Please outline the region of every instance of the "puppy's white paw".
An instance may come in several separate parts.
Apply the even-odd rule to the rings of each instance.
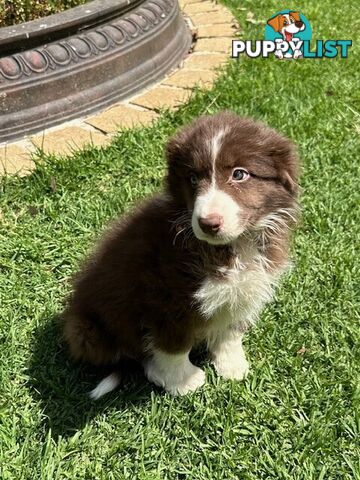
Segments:
[[[172,384],[165,386],[166,390],[173,395],[184,395],[193,391],[194,391],[200,387],[205,383],[205,372],[199,368],[192,365],[192,372],[178,384]]]
[[[156,385],[163,387],[166,391],[175,396],[180,395],[184,395],[193,391],[194,391],[205,383],[205,372],[192,364],[187,357],[183,358],[182,361],[171,362],[171,355],[167,364],[162,362],[163,358],[159,362],[159,357],[155,356],[146,363],[145,368],[145,373],[148,379]]]
[[[220,355],[214,359],[213,363],[216,370],[219,375],[226,379],[242,380],[246,378],[249,372],[249,364],[245,357],[246,356],[233,354],[231,355]]]

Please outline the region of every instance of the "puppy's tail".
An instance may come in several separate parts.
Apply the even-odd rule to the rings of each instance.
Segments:
[[[120,383],[120,376],[119,372],[113,372],[102,380],[100,382],[89,394],[90,398],[94,400],[97,400],[104,395],[114,390]]]

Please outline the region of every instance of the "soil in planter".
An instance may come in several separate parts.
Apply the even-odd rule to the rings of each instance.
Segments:
[[[90,0],[0,0],[0,27],[9,26],[47,16],[85,3]]]

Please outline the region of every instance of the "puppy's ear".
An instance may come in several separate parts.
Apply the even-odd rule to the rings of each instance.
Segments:
[[[183,204],[185,208],[188,204],[188,194],[186,190],[186,182],[184,182],[184,166],[189,156],[189,151],[187,145],[188,144],[186,135],[184,134],[184,130],[181,130],[168,140],[168,141],[165,147],[165,154],[168,166],[165,183],[167,191],[176,201],[179,204]]]
[[[288,139],[284,137],[277,137],[276,144],[272,150],[271,154],[276,166],[277,174],[280,181],[286,190],[293,196],[297,196],[298,190],[299,161],[297,150],[294,144]]]
[[[169,139],[165,147],[165,153],[166,159],[168,164],[174,163],[178,158],[180,155],[182,145],[178,134],[175,135]]]
[[[299,161],[298,154],[296,148],[292,142],[286,139],[287,144],[283,153],[282,161],[281,162],[279,172],[282,183],[288,192],[295,196],[298,194]]]
[[[172,137],[168,141],[165,147],[165,154],[167,162],[169,167],[181,167],[185,160],[188,153],[188,141],[187,130],[186,128],[179,131]]]
[[[288,191],[293,195],[297,195],[298,191],[298,187],[297,180],[294,175],[292,176],[290,172],[285,170],[284,170],[281,175],[281,179],[282,183],[286,189]]]
[[[267,21],[267,24],[271,26],[276,32],[279,32],[281,29],[281,21],[282,15],[280,14],[275,17]]]
[[[300,17],[300,13],[298,12],[292,11],[291,10],[290,15],[295,21],[299,21],[301,20]]]

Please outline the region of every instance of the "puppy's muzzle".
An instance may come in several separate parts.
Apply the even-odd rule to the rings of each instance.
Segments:
[[[201,229],[205,234],[211,235],[215,235],[222,229],[224,222],[223,217],[217,214],[211,214],[205,217],[199,217],[198,222]]]

